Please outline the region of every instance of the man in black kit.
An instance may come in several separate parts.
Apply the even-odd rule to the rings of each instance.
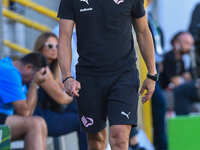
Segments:
[[[89,150],[105,150],[107,136],[106,125],[106,120],[108,116],[110,128],[109,142],[111,146],[112,150],[128,150],[129,133],[132,126],[137,126],[137,111],[139,95],[142,95],[145,89],[148,91],[142,99],[143,104],[150,99],[154,91],[156,81],[158,77],[155,66],[154,48],[151,34],[148,27],[146,15],[143,5],[144,0],[89,0],[61,0],[58,15],[60,19],[59,46],[58,52],[59,58],[59,62],[64,80],[65,90],[68,95],[77,97],[79,119],[81,123],[81,129],[87,133],[88,147]],[[147,66],[148,72],[147,76],[139,93],[138,94],[139,82],[138,71],[136,67],[136,62],[137,58],[135,53],[132,32],[132,25],[134,27],[141,53]],[[77,76],[76,81],[71,75],[71,38],[74,24],[76,24],[77,38],[77,49],[79,56],[78,63],[76,69]]]

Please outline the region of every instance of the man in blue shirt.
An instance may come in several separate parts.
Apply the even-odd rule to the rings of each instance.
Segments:
[[[48,77],[49,73],[49,68],[45,66],[47,65],[47,60],[42,54],[38,53],[31,53],[16,61],[12,61],[12,58],[6,57],[0,60],[0,70],[1,74],[0,79],[0,124],[4,124],[10,126],[11,132],[11,141],[22,139],[23,137],[25,144],[25,149],[43,150],[46,149],[46,138],[47,134],[46,123],[42,118],[38,117],[33,117],[31,116],[35,108],[37,100],[37,86],[44,81]],[[27,84],[30,83],[30,87],[25,95],[25,89],[23,85]],[[15,112],[18,115],[14,115],[14,110]]]

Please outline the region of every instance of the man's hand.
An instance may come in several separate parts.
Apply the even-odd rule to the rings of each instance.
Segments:
[[[142,100],[143,104],[149,100],[149,98],[150,100],[154,92],[155,88],[155,84],[156,82],[151,79],[148,78],[147,77],[143,83],[142,87],[139,93],[140,97],[141,96],[146,88],[147,92],[147,94],[146,92],[144,97],[142,97]]]
[[[33,82],[38,85],[45,81],[46,80],[48,76],[50,71],[48,66],[46,67],[44,69],[44,67],[39,70],[35,75],[32,82]]]
[[[185,71],[182,75],[183,79],[186,81],[191,81],[192,80],[192,76],[190,72],[188,70],[186,73]]]
[[[72,78],[69,79],[64,82],[64,87],[65,91],[69,96],[73,97],[77,96],[75,97],[79,97],[79,94],[78,93],[81,88],[81,86],[80,82],[79,82],[76,80]]]

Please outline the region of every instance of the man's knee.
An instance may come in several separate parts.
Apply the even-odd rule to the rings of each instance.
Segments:
[[[45,120],[41,117],[37,116],[33,116],[33,117],[32,121],[35,126],[41,128],[45,130],[47,129],[47,126]]]
[[[130,133],[131,125],[114,125],[110,127],[110,132],[109,139],[111,147],[115,146],[120,147],[124,145],[127,145],[129,141],[129,137]]]
[[[43,127],[47,127],[46,122],[43,118],[38,116],[34,116],[35,120],[36,118],[36,122],[37,122]]]
[[[125,144],[129,141],[129,137],[128,134],[127,134],[123,132],[120,131],[113,134],[110,134],[110,138],[109,136],[111,146],[114,145],[121,145]]]
[[[94,150],[101,150],[105,149],[107,137],[106,129],[102,130],[102,131],[98,133],[93,133],[95,134],[91,133],[87,133],[88,148]]]

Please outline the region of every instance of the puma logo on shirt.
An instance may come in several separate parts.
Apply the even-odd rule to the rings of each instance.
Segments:
[[[88,4],[89,6],[89,4],[88,0],[79,0],[82,1]]]
[[[125,1],[123,0],[113,0],[116,4],[120,4],[121,3]]]

